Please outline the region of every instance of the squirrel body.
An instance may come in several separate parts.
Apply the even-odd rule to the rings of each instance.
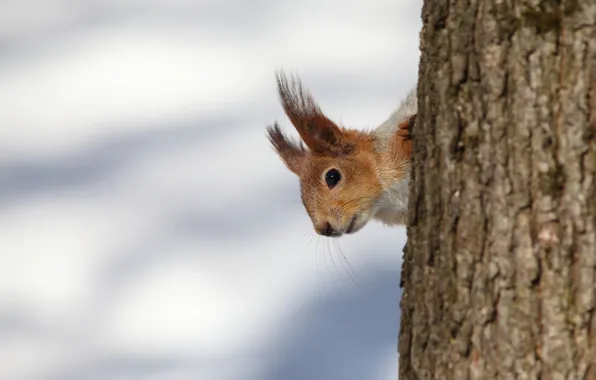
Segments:
[[[288,169],[300,178],[301,197],[305,208],[311,219],[315,231],[321,235],[334,237],[357,232],[373,219],[391,226],[406,224],[409,188],[411,145],[411,131],[414,126],[417,112],[417,98],[415,89],[411,90],[385,122],[371,131],[365,131],[338,126],[324,115],[308,91],[304,90],[299,79],[295,77],[288,78],[282,71],[276,74],[278,93],[284,111],[300,135],[301,141],[294,141],[283,134],[277,122],[267,128],[269,141]]]
[[[386,176],[387,180],[384,184],[384,192],[378,203],[378,208],[373,218],[387,225],[404,225],[407,221],[407,211],[409,196],[410,162],[411,148],[411,137],[410,132],[414,124],[418,109],[416,89],[411,89],[388,119],[372,131],[378,143],[375,149],[381,157],[391,157],[388,161],[379,167],[379,172],[388,171]],[[403,126],[406,122],[408,136],[397,135]],[[389,144],[397,138],[397,143]],[[398,170],[393,167],[393,163],[397,166]]]

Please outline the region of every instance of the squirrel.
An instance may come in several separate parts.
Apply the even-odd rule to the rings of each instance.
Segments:
[[[357,232],[373,219],[390,226],[403,225],[407,223],[407,210],[409,193],[410,161],[412,146],[412,132],[418,111],[416,89],[411,89],[387,120],[371,131],[364,131],[338,126],[326,116],[297,76],[289,76],[278,70],[275,74],[279,99],[286,115],[299,134],[302,141],[295,141],[284,134],[276,122],[266,127],[268,140],[287,168],[299,177],[302,202],[317,233],[324,236],[336,237]]]

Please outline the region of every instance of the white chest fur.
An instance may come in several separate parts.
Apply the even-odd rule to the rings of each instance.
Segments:
[[[387,189],[379,200],[373,218],[387,225],[392,225],[405,224],[407,221],[407,213],[409,193],[409,176],[405,176],[403,180],[398,182]]]

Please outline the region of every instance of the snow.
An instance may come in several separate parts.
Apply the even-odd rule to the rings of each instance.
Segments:
[[[381,123],[416,81],[421,1],[374,0],[353,3],[336,0],[243,1],[239,0],[107,1],[26,0],[0,3],[0,310],[0,380],[136,379],[275,380],[396,379],[401,257],[406,230],[371,224],[357,234],[334,241],[316,236],[300,201],[297,178],[283,167],[265,139],[265,126],[277,119],[288,132],[291,128],[277,101],[273,74],[278,67],[299,73],[327,114],[337,121],[363,129]]]

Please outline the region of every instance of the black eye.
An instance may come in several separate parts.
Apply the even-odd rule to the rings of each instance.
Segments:
[[[340,172],[336,169],[330,169],[325,175],[325,181],[329,188],[331,188],[335,187],[340,180],[341,176]]]

